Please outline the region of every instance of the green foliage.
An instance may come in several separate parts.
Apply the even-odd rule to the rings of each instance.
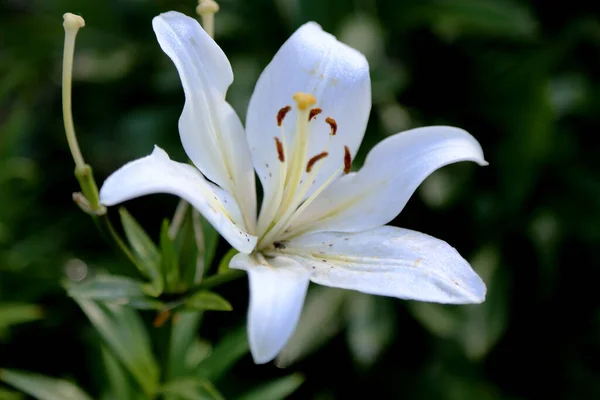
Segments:
[[[281,378],[252,390],[251,392],[246,393],[238,398],[241,400],[281,400],[286,398],[298,389],[299,386],[304,382],[304,378],[301,375],[295,374]]]
[[[159,250],[146,233],[133,217],[127,212],[125,208],[120,208],[119,210],[123,227],[130,245],[136,257],[136,264],[142,274],[151,280],[156,296],[163,292],[164,284],[163,274],[161,274],[162,267],[161,260],[161,254]],[[168,264],[172,260],[168,260],[164,263]]]
[[[2,369],[0,372],[0,380],[1,380],[39,400],[92,400],[89,396],[78,387],[72,383],[66,380],[50,378],[41,375],[28,372],[9,369]]]
[[[104,304],[78,298],[77,302],[85,313],[105,343],[133,377],[147,396],[151,396],[155,391],[158,385],[159,373],[159,368],[150,346],[150,339],[142,321],[134,309],[122,306]]]

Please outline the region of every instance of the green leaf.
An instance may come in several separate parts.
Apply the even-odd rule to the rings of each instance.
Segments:
[[[0,380],[5,382],[31,396],[39,400],[93,400],[89,396],[76,385],[66,380],[48,377],[43,375],[22,371],[7,369],[0,369]]]
[[[230,271],[229,265],[231,261],[231,260],[235,255],[239,253],[236,249],[232,248],[230,248],[220,261],[217,274],[225,273],[226,272]]]
[[[294,333],[276,360],[277,367],[286,367],[313,352],[329,340],[343,328],[343,321],[342,306],[348,293],[344,290],[318,286],[311,289],[308,293],[306,302],[298,325]]]
[[[113,353],[133,376],[141,387],[146,395],[151,396],[155,391],[158,384],[159,372],[156,361],[153,356],[148,335],[141,319],[135,310],[122,306],[98,303],[90,300],[74,298],[88,317],[100,335]]]
[[[73,297],[96,300],[110,300],[123,301],[133,297],[144,297],[145,295],[143,288],[144,283],[127,277],[111,275],[98,275],[81,283],[75,284],[70,284],[67,289],[69,295]]]
[[[225,299],[221,296],[215,293],[207,291],[199,291],[188,298],[185,302],[185,307],[198,310],[228,311],[232,311],[232,307],[230,303]]]
[[[106,346],[102,345],[101,348],[101,353],[105,372],[108,380],[108,384],[112,398],[119,399],[131,399],[136,388],[129,379],[129,376],[117,359]]]
[[[184,216],[180,228],[177,230],[174,241],[180,265],[180,280],[182,285],[186,288],[200,282],[204,271],[204,238],[199,213],[188,210]],[[197,224],[198,228],[194,228]]]
[[[160,236],[160,244],[162,252],[162,267],[164,282],[166,283],[166,287],[168,291],[172,292],[177,290],[179,279],[179,263],[174,243],[169,234],[169,223],[166,219],[163,223]]]
[[[196,337],[191,344],[188,351],[185,355],[185,364],[187,368],[191,371],[195,371],[199,364],[206,359],[211,355],[213,349],[212,345],[209,341]]]
[[[23,394],[19,393],[20,392],[11,391],[1,388],[0,389],[0,399],[5,400],[23,400]]]
[[[161,272],[161,256],[156,246],[135,219],[129,214],[125,208],[120,208],[119,210],[123,227],[128,240],[138,261],[137,265],[141,273],[151,280],[156,291],[157,295],[161,293],[164,287],[164,283]]]
[[[249,349],[246,333],[245,325],[234,330],[222,339],[215,347],[211,355],[200,363],[196,372],[199,377],[213,381],[218,379],[224,375],[239,359],[248,353]]]
[[[366,367],[371,365],[375,362],[385,349],[394,340],[395,326],[395,313],[393,307],[391,306],[390,299],[357,292],[351,292],[347,297],[345,310],[349,320],[348,327],[346,331],[347,340],[355,360],[361,365]]]
[[[134,297],[129,299],[121,305],[125,305],[128,307],[136,309],[145,310],[160,310],[165,308],[165,303],[155,299],[147,297]]]
[[[204,242],[204,247],[203,247],[205,271],[209,269],[213,261],[217,248],[220,236],[213,226],[195,210],[192,211],[197,215],[197,220],[199,220],[200,224],[195,223],[194,228],[197,233],[201,229],[203,234]]]
[[[183,379],[175,380],[167,383],[160,388],[160,392],[166,395],[174,395],[183,400],[224,400],[224,398],[218,391],[210,381],[197,378],[185,378]]]
[[[465,35],[488,36],[511,38],[530,38],[534,37],[538,29],[536,20],[528,7],[513,1],[477,0],[435,0],[427,2],[417,3],[419,5],[412,9],[404,16],[409,25],[422,23],[431,24],[439,34],[450,39]]]
[[[295,374],[280,378],[254,389],[238,398],[240,400],[280,400],[288,398],[304,381],[304,377],[299,374]]]
[[[173,318],[173,325],[171,337],[169,357],[169,378],[175,378],[180,377],[185,375],[189,375],[190,367],[196,367],[188,365],[187,361],[193,344],[197,334],[202,316],[202,312],[196,311],[183,311],[176,314]]]
[[[0,330],[4,329],[13,325],[19,324],[36,320],[42,318],[43,314],[41,309],[38,305],[26,303],[10,302],[0,303]]]
[[[493,246],[483,248],[471,259],[471,265],[481,276],[488,287],[488,292],[484,303],[476,305],[461,305],[460,307],[436,304],[416,302],[409,303],[409,308],[418,321],[433,334],[443,338],[453,340],[460,345],[466,357],[475,360],[479,360],[487,354],[501,337],[505,330],[508,317],[508,299],[505,293],[509,293],[506,276],[499,274],[504,271],[498,267],[499,250]]]

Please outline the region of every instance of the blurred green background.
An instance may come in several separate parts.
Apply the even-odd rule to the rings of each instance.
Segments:
[[[297,333],[276,363],[256,367],[243,349],[233,368],[215,382],[226,397],[237,398],[236,391],[294,373],[306,379],[291,398],[338,399],[365,393],[380,398],[433,399],[600,399],[600,160],[597,136],[600,125],[600,15],[592,3],[491,0],[221,0],[216,22],[216,39],[232,62],[235,78],[227,98],[243,118],[257,76],[289,35],[303,22],[313,20],[366,55],[371,67],[373,106],[358,165],[374,144],[386,136],[418,125],[447,124],[465,128],[480,141],[490,165],[482,169],[470,164],[451,165],[430,176],[393,224],[427,233],[449,242],[472,263],[488,285],[488,300],[480,306],[442,306],[374,297],[313,286]],[[83,15],[87,25],[78,35],[74,74],[74,116],[81,147],[99,182],[127,161],[150,153],[156,142],[176,160],[186,160],[176,131],[184,97],[175,68],[157,45],[151,26],[152,17],[171,8],[194,16],[194,0],[0,0],[0,367],[32,371],[76,382],[94,398],[117,398],[104,395],[107,385],[97,336],[76,302],[66,294],[61,281],[76,278],[79,272],[120,271],[130,267],[102,239],[91,220],[72,203],[71,193],[79,190],[63,132],[60,93],[63,35],[62,14],[67,11]],[[247,281],[243,277],[216,290],[234,305],[231,313],[205,313],[198,335],[216,342],[244,321],[247,304]],[[158,195],[127,202],[129,211],[157,241],[162,219],[173,215],[177,198]],[[152,338],[154,311],[141,312]],[[20,398],[0,386],[0,398]],[[220,242],[216,260],[228,248]]]

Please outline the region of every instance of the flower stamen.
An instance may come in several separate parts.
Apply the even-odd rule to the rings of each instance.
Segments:
[[[322,113],[322,109],[320,108],[314,108],[310,110],[309,117],[309,121],[311,120],[321,113]]]
[[[278,156],[279,161],[283,163],[284,161],[285,163],[285,155],[283,145],[279,138],[278,137],[274,137],[274,139],[276,143],[276,145]]]
[[[281,127],[283,121],[288,112],[291,111],[291,106],[287,105],[279,110],[277,114],[277,126]]]
[[[328,156],[328,152],[324,151],[324,152],[318,154],[312,157],[308,162],[306,168],[306,172],[309,173],[310,173],[315,163],[324,158]]]
[[[331,130],[330,134],[333,136],[335,136],[337,132],[338,126],[336,120],[330,117],[326,117],[325,122],[329,124],[331,128]]]
[[[348,146],[344,146],[344,152],[345,150],[344,157],[344,174],[348,174],[350,172],[352,164],[352,157],[349,149]]]

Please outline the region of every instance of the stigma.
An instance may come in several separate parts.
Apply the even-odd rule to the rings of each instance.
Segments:
[[[293,95],[293,99],[296,103],[298,109],[301,110],[307,110],[309,109],[317,103],[315,96],[309,93],[299,92],[298,92]]]

